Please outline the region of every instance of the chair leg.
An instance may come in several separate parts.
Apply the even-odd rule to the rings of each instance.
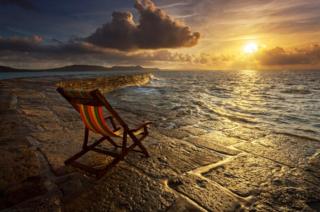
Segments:
[[[137,139],[135,135],[131,132],[128,132],[128,134],[126,133],[124,133],[124,136],[122,152],[119,156],[114,158],[114,160],[103,169],[101,171],[100,170],[96,176],[98,180],[99,179],[104,176],[105,173],[107,172],[118,163],[125,158],[125,157],[130,151],[134,151],[134,149],[137,145],[141,150],[141,154],[142,152],[146,157],[150,157],[148,152],[146,148],[141,144],[141,141],[149,134],[147,133],[142,137],[139,139]],[[129,134],[133,141],[133,144],[131,145],[127,148],[124,146],[126,146],[125,144],[127,140],[127,135]]]
[[[138,143],[134,142],[136,143],[134,143],[123,151],[122,154],[117,157],[115,157],[113,161],[107,165],[104,169],[100,170],[96,176],[98,180],[99,179],[107,172],[118,163],[122,160],[123,160],[126,155],[138,145]]]
[[[84,140],[82,148],[85,149],[87,148],[89,133],[89,131],[87,127],[85,127],[84,138]]]
[[[65,161],[64,163],[67,165],[71,163],[79,158],[85,154],[106,139],[106,137],[103,137],[101,138],[92,144],[90,145],[86,145],[84,149],[72,156],[66,160]],[[87,139],[85,139],[85,142],[87,142]]]
[[[138,139],[131,131],[125,131],[124,134],[123,138],[121,154],[111,155],[114,158],[111,163],[108,164],[104,169],[100,170],[81,164],[75,161],[78,159],[89,151],[93,150],[98,152],[101,153],[104,151],[98,151],[95,147],[105,140],[107,140],[113,145],[116,147],[120,147],[109,137],[105,136],[101,138],[93,143],[89,145],[88,146],[89,130],[85,128],[83,145],[82,146],[82,150],[66,160],[65,163],[66,165],[70,165],[69,164],[73,166],[84,170],[91,174],[94,174],[97,178],[98,179],[100,178],[108,171],[118,163],[131,151],[136,151],[133,149],[137,146],[141,149],[141,153],[142,153],[147,157],[149,157],[149,154],[146,148],[142,145],[141,141],[149,134],[145,133],[142,137]],[[127,140],[128,134],[134,143],[129,146],[128,148],[127,146]]]
[[[136,142],[136,144],[141,150],[147,158],[150,157],[150,156],[146,148],[142,145],[141,141],[149,134],[147,133],[144,135],[139,139],[131,132],[129,130],[129,135],[132,139],[135,144]]]
[[[107,140],[116,148],[121,147],[115,143],[110,137],[106,137]]]
[[[127,145],[127,130],[125,130],[123,135],[122,150],[122,154],[125,154],[125,152],[127,148],[126,149]]]

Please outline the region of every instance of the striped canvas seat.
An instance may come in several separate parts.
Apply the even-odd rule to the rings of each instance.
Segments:
[[[103,107],[101,106],[96,106],[84,105],[80,104],[78,105],[80,114],[83,122],[87,128],[96,133],[98,133],[105,136],[120,137],[121,137],[122,130],[113,131],[108,125],[108,124],[103,115]]]
[[[118,137],[123,137],[123,130],[124,129],[120,128],[118,130],[114,131],[109,127],[111,125],[109,125],[104,117],[103,112],[103,107],[101,106],[80,105],[79,105],[78,105],[81,118],[85,126],[90,130],[96,133],[98,133],[105,136]],[[143,128],[133,132],[135,136],[136,135],[143,133]]]

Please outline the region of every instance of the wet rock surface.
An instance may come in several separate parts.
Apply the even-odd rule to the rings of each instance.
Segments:
[[[80,196],[71,200],[71,201],[66,204],[66,211],[73,211],[76,209],[80,211],[117,211],[121,210],[140,211],[152,211],[156,210],[163,211],[174,203],[176,196],[170,191],[169,191],[161,181],[153,179],[139,172],[138,170],[124,164],[125,163],[120,163],[120,164],[104,176],[102,180],[97,182],[91,189],[85,192]]]
[[[208,211],[240,211],[241,205],[239,199],[233,195],[226,191],[220,186],[207,180],[192,174],[185,174],[175,178],[171,179],[168,183],[169,186],[179,192],[187,196],[192,200],[201,205]]]
[[[320,189],[317,185],[320,183],[320,179],[312,178],[312,173],[305,172],[295,173],[297,170],[270,160],[256,156],[247,154],[241,154],[227,163],[217,166],[202,175],[212,180],[229,189],[233,192],[242,197],[254,197],[254,202],[251,208],[260,208],[266,210],[273,210],[280,211],[285,209],[290,210],[303,210],[307,209],[308,200],[316,199],[320,199]],[[299,175],[304,176],[305,180],[301,179]],[[309,175],[309,180],[305,178]]]
[[[320,211],[320,142],[311,139],[282,134],[277,134],[241,125],[234,122],[217,123],[211,118],[199,122],[174,102],[166,102],[167,96],[163,94],[161,102],[158,95],[145,95],[136,87],[116,90],[106,95],[110,102],[132,128],[146,119],[154,122],[149,136],[143,142],[149,151],[151,158],[146,158],[138,153],[132,152],[120,163],[98,181],[78,170],[64,165],[64,160],[80,150],[83,139],[83,127],[79,115],[55,90],[57,85],[78,89],[82,87],[89,89],[100,87],[106,92],[129,85],[140,85],[148,82],[149,76],[140,76],[132,78],[121,77],[118,84],[114,84],[117,78],[107,79],[74,79],[70,81],[70,77],[55,77],[27,79],[19,79],[0,81],[0,95],[1,101],[0,114],[0,209],[7,211],[185,211]],[[109,162],[111,158],[95,153],[90,153],[80,161],[93,166],[103,166]],[[98,135],[93,135],[91,139],[97,139]],[[110,147],[103,143],[104,148]]]

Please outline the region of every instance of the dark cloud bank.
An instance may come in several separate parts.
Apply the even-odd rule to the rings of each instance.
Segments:
[[[142,0],[144,1],[137,0],[135,4],[135,8],[140,16],[139,24],[134,22],[132,13],[128,12],[114,12],[112,15],[112,19],[111,23],[108,23],[99,28],[90,36],[85,40],[98,46],[122,50],[145,49],[173,48],[182,47],[190,47],[196,45],[201,34],[197,32],[191,32],[190,28],[168,16],[164,11],[158,8],[149,0]]]
[[[14,64],[13,67],[25,68],[26,64],[29,68],[36,67],[40,67],[42,68],[56,66],[60,66],[68,64],[93,64],[108,65],[112,64],[121,65],[130,65],[134,64],[145,65],[154,65],[154,62],[162,61],[171,62],[191,62],[193,59],[191,55],[172,53],[168,50],[146,51],[120,51],[115,49],[103,48],[97,46],[86,42],[75,42],[63,43],[51,45],[43,44],[43,39],[39,36],[34,36],[23,38],[19,37],[9,38],[0,38],[0,65],[9,65]]]
[[[9,6],[16,6],[24,9],[27,10],[37,11],[38,10],[36,6],[31,2],[27,0],[0,0],[0,5]]]
[[[90,36],[71,40],[65,43],[51,41],[51,43],[43,40],[41,36],[36,35],[29,37],[18,37],[4,38],[0,36],[0,60],[4,64],[13,63],[20,58],[31,63],[48,60],[56,61],[61,60],[61,63],[70,62],[76,63],[85,61],[89,62],[104,63],[143,63],[142,60],[154,59],[159,55],[161,61],[162,59],[163,51],[160,54],[146,51],[142,52],[142,49],[147,50],[164,49],[184,47],[190,47],[196,45],[201,35],[197,32],[192,32],[190,28],[184,24],[173,19],[162,10],[156,7],[152,1],[148,0],[136,0],[135,7],[138,13],[139,19],[138,23],[134,22],[132,13],[128,12],[114,12],[112,16],[112,21],[99,28]],[[28,1],[18,0],[11,1],[7,0],[0,0],[1,4],[14,4],[22,7],[31,8],[32,5],[27,5]]]

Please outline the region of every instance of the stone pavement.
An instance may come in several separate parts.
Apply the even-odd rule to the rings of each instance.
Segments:
[[[132,153],[98,181],[73,168],[64,166],[64,160],[80,149],[83,137],[83,127],[78,114],[55,90],[55,84],[68,78],[47,77],[47,78],[19,79],[0,81],[0,208],[6,211],[155,211],[315,211],[320,210],[320,142],[305,138],[259,131],[253,128],[234,126],[230,124],[218,126],[208,120],[197,124],[190,117],[178,117],[181,124],[174,128],[166,128],[170,114],[164,115],[149,102],[127,102],[121,100],[122,91],[115,91],[107,95],[116,109],[131,126],[144,120],[150,120],[154,122],[150,135],[144,142],[150,152],[151,158],[145,158],[137,153]],[[103,166],[111,159],[93,152],[81,160],[93,166]],[[142,84],[146,82],[144,78],[134,79],[123,80],[122,85]],[[78,86],[77,81],[64,83],[63,86]],[[106,92],[113,89],[105,88]],[[87,83],[88,88],[93,83]],[[99,83],[100,87],[106,85]],[[111,85],[116,88],[121,86]]]

